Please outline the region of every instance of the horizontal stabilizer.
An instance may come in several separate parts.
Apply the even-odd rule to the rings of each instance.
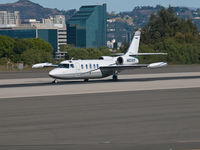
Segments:
[[[168,55],[168,53],[137,53],[129,55],[130,56],[142,56],[155,55]]]
[[[111,55],[116,56],[121,56],[125,54],[123,53],[114,53]]]

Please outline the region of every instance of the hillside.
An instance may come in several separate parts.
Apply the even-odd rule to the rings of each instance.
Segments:
[[[128,12],[113,13],[109,13],[108,16],[109,20],[108,25],[108,40],[112,40],[114,36],[116,40],[120,42],[128,42],[130,39],[130,34],[132,34],[137,28],[141,28],[148,24],[150,17],[152,13],[157,14],[157,12],[163,8],[165,7],[158,5],[155,7],[147,6],[139,7],[135,7],[132,11]],[[188,18],[192,20],[197,26],[200,31],[200,9],[192,9],[184,7],[173,7],[174,9],[174,15],[178,17],[179,18],[188,19]]]
[[[141,28],[148,24],[151,14],[154,13],[156,14],[159,10],[163,8],[163,6],[157,5],[156,7],[146,6],[133,8],[133,10],[128,12],[112,13],[108,13],[108,30],[107,39],[110,40],[115,39],[119,42],[128,42],[131,38],[132,33],[138,28]],[[0,10],[13,11],[20,11],[20,18],[23,19],[35,19],[39,20],[42,18],[48,18],[49,16],[60,15],[65,15],[67,21],[70,17],[74,15],[76,11],[75,9],[69,10],[68,11],[55,9],[47,8],[44,7],[38,4],[34,3],[29,0],[20,0],[14,3],[0,4]],[[189,18],[193,20],[193,21],[197,26],[200,31],[200,9],[192,9],[184,7],[174,7],[174,14],[180,18],[184,18],[185,19]]]
[[[66,15],[66,18],[72,17],[70,15],[71,13],[73,16],[73,12],[77,11],[75,10],[65,11],[61,11],[57,9],[45,8],[42,6],[38,4],[32,2],[28,0],[20,0],[14,3],[0,4],[0,10],[5,11],[20,11],[20,18],[23,19],[35,19],[40,20],[42,18],[48,18],[49,16],[58,15],[62,15],[62,14]],[[69,14],[68,13],[69,11]]]

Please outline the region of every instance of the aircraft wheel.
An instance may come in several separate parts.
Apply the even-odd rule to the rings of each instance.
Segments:
[[[84,82],[88,82],[90,80],[88,79],[84,79]]]
[[[117,81],[118,80],[118,76],[117,75],[113,75],[113,81]]]

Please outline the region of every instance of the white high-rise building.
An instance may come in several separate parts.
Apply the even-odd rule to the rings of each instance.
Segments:
[[[65,16],[61,15],[55,15],[57,16],[52,16],[47,19],[42,19],[42,24],[46,26],[49,25],[47,26],[51,26],[64,27],[66,25]]]
[[[19,11],[10,12],[6,11],[0,11],[0,26],[19,26],[20,22],[20,18]]]

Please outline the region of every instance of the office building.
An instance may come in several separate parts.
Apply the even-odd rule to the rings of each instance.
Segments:
[[[10,12],[6,11],[0,11],[0,27],[15,26],[19,26],[20,24],[20,22],[19,11]]]
[[[106,8],[106,4],[102,4],[104,5],[98,5],[82,6],[79,10],[67,23],[67,43],[73,45],[77,47],[86,48],[97,48],[102,46],[106,46],[106,36],[107,28],[106,24],[107,20]]]
[[[20,39],[25,38],[40,38],[51,44],[54,50],[54,54],[53,52],[54,56],[56,52],[60,49],[60,45],[66,44],[66,30],[62,30],[55,28],[36,28],[32,27],[30,28],[12,28],[0,29],[0,35],[3,35],[8,36],[12,38],[16,38],[15,37]]]
[[[50,17],[46,19],[44,18],[42,19],[42,23],[39,25],[43,25],[47,26],[48,25],[49,26],[60,27],[60,28],[65,26],[66,25],[65,16],[61,15],[58,15],[54,16],[50,16]]]
[[[11,27],[7,26],[7,27],[0,28],[0,35],[3,35],[8,36],[12,38],[14,38],[16,37],[20,39],[25,38],[40,38],[51,44],[54,50],[53,54],[55,57],[56,52],[60,49],[60,45],[65,44],[67,44],[67,33],[66,29],[65,18],[62,17],[64,16],[56,16],[54,20],[54,17],[51,17],[53,22],[49,21],[49,23],[46,19],[47,22],[46,23],[38,21],[34,19],[23,20],[23,24],[17,27]]]
[[[8,36],[12,38],[16,38],[15,37],[20,39],[27,38],[40,38],[51,44],[54,49],[54,54],[57,51],[58,47],[58,40],[57,29],[45,29],[29,28],[9,28],[5,29],[0,29],[0,35],[3,35]]]

